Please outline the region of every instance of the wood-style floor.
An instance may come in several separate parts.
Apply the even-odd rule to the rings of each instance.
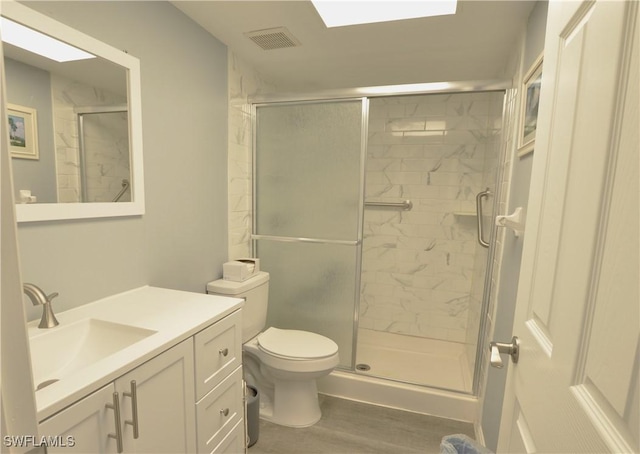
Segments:
[[[280,426],[261,420],[258,442],[249,449],[249,454],[305,454],[309,453],[340,454],[374,453],[387,454],[438,453],[442,436],[454,434],[464,434],[474,437],[474,432],[472,424],[376,406],[328,396],[319,395],[322,414],[321,420],[310,428],[292,428]]]

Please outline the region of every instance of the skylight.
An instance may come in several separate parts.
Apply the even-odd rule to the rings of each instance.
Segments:
[[[2,41],[3,41],[31,52],[59,62],[64,62],[94,58],[95,56],[44,34],[2,17],[0,20],[0,24],[2,32]]]
[[[398,1],[364,0],[341,1],[329,0],[311,0],[314,6],[328,28],[352,25],[383,22],[417,18],[456,14],[457,0],[430,0]]]

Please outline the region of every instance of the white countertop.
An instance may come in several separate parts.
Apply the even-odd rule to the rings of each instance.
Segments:
[[[155,333],[85,368],[79,373],[61,380],[35,392],[38,420],[41,421],[128,372],[129,371],[242,307],[243,299],[195,293],[145,286],[115,295],[63,312],[55,314],[61,327],[83,319],[92,318],[110,322],[124,324],[155,331]],[[30,338],[57,328],[39,329],[37,320],[28,324],[28,334]]]

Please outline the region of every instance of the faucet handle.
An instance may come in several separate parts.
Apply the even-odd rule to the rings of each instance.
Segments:
[[[59,293],[57,292],[53,292],[55,293],[52,293],[46,297],[47,302],[49,302],[49,303],[55,298],[59,296]]]
[[[56,297],[57,293],[47,296],[47,302],[43,305],[43,309],[42,316],[40,322],[38,326],[40,328],[52,328],[60,324],[59,323],[54,314],[51,303],[51,299]]]

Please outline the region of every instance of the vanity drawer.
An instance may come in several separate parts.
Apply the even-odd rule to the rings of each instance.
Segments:
[[[219,384],[222,380],[242,363],[242,340],[241,311],[238,310],[216,323],[196,334],[194,338],[195,342],[196,401],[203,397]]]
[[[240,420],[235,426],[226,436],[214,450],[213,453],[218,454],[231,454],[246,453],[246,447],[244,433],[244,421]]]
[[[225,379],[214,389],[196,404],[197,426],[197,450],[199,454],[214,452],[221,443],[239,421],[243,420],[244,414],[242,379],[242,367],[238,367],[234,372]]]

